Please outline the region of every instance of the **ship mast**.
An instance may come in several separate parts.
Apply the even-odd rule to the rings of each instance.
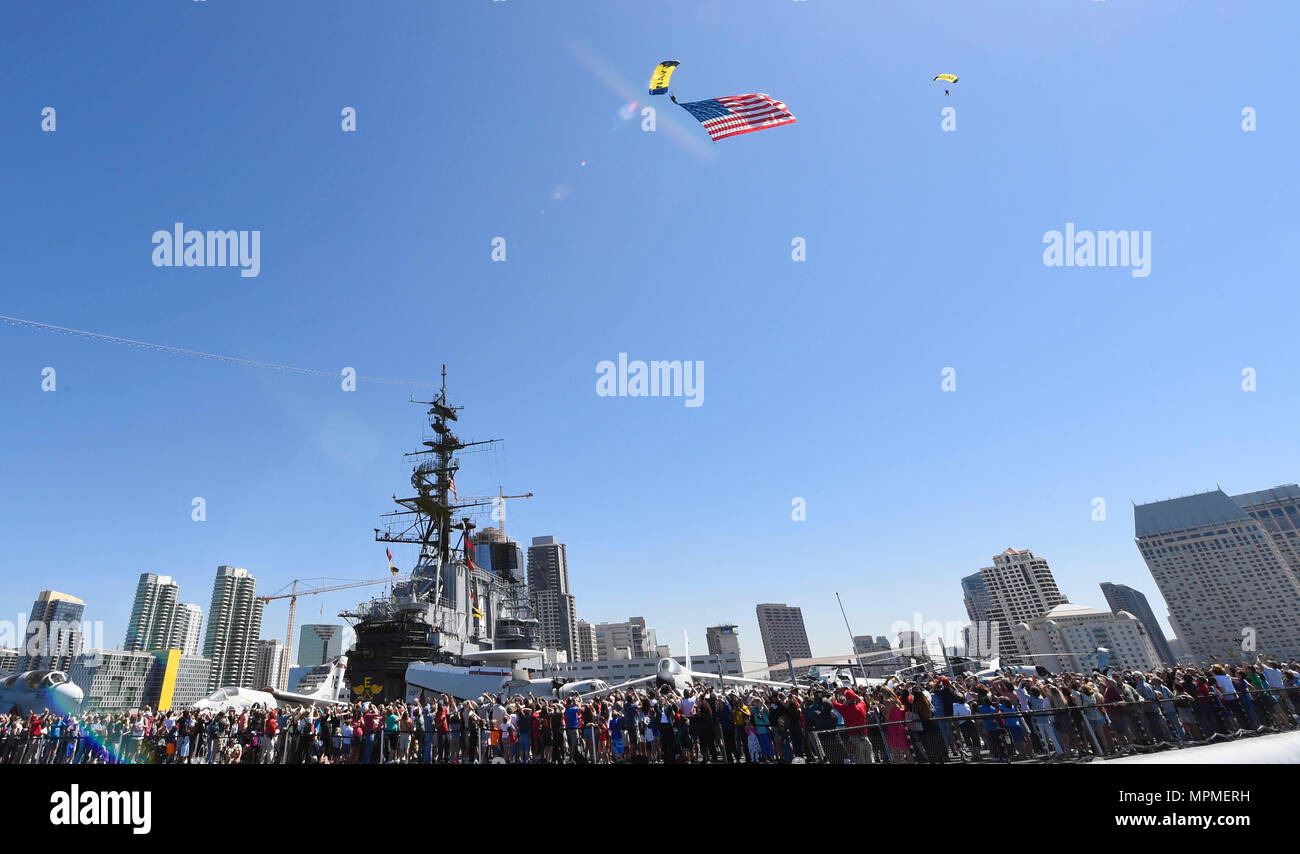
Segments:
[[[464,532],[467,541],[474,526],[468,516],[462,517],[459,525],[453,523],[460,512],[489,505],[487,501],[459,501],[453,488],[454,476],[461,466],[455,455],[465,448],[496,443],[499,439],[465,442],[455,435],[449,422],[456,422],[463,407],[447,404],[446,368],[443,364],[441,389],[433,401],[411,401],[428,407],[429,425],[434,435],[422,443],[426,448],[404,454],[415,459],[411,480],[415,495],[393,499],[403,509],[384,515],[385,529],[375,529],[375,541],[420,545],[420,566],[450,564],[455,546],[453,527]]]

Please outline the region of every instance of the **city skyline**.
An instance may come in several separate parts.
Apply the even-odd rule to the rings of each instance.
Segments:
[[[151,573],[141,573],[139,580],[139,585],[131,610],[132,621],[138,619],[136,612],[140,606],[140,598],[146,588],[146,582],[151,587],[161,586],[169,587],[173,590],[171,602],[173,608],[194,608],[198,607],[177,602],[175,590],[179,585],[177,581],[169,576],[161,576]],[[559,542],[557,537],[553,535],[546,535],[533,538],[533,545],[541,548],[550,547],[558,552],[560,563],[548,569],[552,572],[563,578],[565,589],[568,585],[567,574],[567,544]],[[966,594],[965,606],[968,620],[979,620],[997,617],[990,608],[976,615],[972,609],[968,584],[974,579],[981,579],[981,573],[986,572],[990,567],[959,579],[962,591]],[[1016,558],[1027,555],[1031,561],[1042,565],[1051,586],[1051,570],[1047,567],[1047,563],[1044,559],[1034,556],[1031,549],[1018,549],[1011,547],[992,557],[996,568],[1000,559],[1005,559],[1009,556]],[[1300,495],[1294,485],[1284,484],[1268,489],[1262,490],[1237,497],[1259,496],[1268,495],[1281,489],[1287,498],[1293,499]],[[1138,588],[1132,588],[1127,585],[1117,585],[1109,581],[1102,581],[1096,583],[1102,592],[1102,597],[1106,607],[1112,610],[1117,610],[1112,606],[1106,591],[1108,587],[1115,587],[1126,588],[1146,599],[1144,591]],[[253,638],[253,647],[247,656],[249,667],[255,667],[259,655],[258,650],[263,641],[281,643],[280,637],[273,635],[259,638]],[[308,631],[314,628],[327,628],[336,627],[345,632],[351,631],[345,623],[330,623],[328,624],[301,624],[298,629],[300,635],[299,640],[300,644]],[[597,626],[606,624],[627,625],[626,621],[601,620],[599,624],[582,619],[578,619],[575,623],[575,631],[578,627],[585,626],[590,629],[594,639]],[[221,586],[221,581],[223,570],[230,570],[247,574],[248,570],[237,570],[233,567],[224,565],[218,567],[217,581],[214,585],[213,593],[215,597]],[[106,644],[101,647],[106,651],[113,650],[131,650],[129,629],[127,642],[114,645]],[[166,644],[149,646],[144,644],[136,644],[136,649],[154,649],[181,648],[176,644]],[[1162,618],[1156,618],[1162,631],[1170,624],[1168,610],[1169,606],[1166,601],[1166,616]],[[1167,501],[1178,501],[1184,499],[1194,499],[1198,496],[1215,494],[1211,493],[1194,493]],[[200,610],[201,614],[201,623],[205,636],[208,631],[207,615]],[[742,660],[749,664],[774,663],[763,659],[749,658]],[[1154,590],[1154,595],[1161,598],[1164,603],[1163,595],[1154,579],[1150,579]],[[814,650],[810,653],[814,655],[837,654],[845,651],[838,648],[830,653]],[[887,633],[888,642],[896,646],[899,640],[897,633],[891,636]],[[759,630],[754,635],[762,644],[762,623],[757,623]],[[775,607],[800,610],[802,606],[796,605],[781,605]],[[1158,649],[1160,643],[1166,641],[1166,637],[1161,636],[1155,643]],[[589,658],[584,659],[575,655],[570,661],[593,660]],[[1178,638],[1177,633],[1171,630],[1168,634],[1168,638]],[[1066,602],[1069,598],[1061,594],[1057,594],[1061,602]],[[69,596],[80,605],[84,609],[85,603]],[[870,637],[874,635],[858,635],[854,638]],[[255,610],[261,611],[261,603],[259,602]],[[1086,604],[1081,607],[1093,608],[1092,604]],[[191,627],[189,632],[197,632],[197,628]],[[69,594],[57,593],[56,596],[67,596]],[[850,646],[849,652],[859,651]],[[105,630],[107,634],[112,634],[111,628]],[[654,630],[650,629],[651,637],[654,637]],[[51,591],[43,591],[42,596],[46,595]],[[1295,552],[1289,552],[1288,556],[1293,556]],[[1010,625],[1006,635],[1010,636]],[[768,607],[760,604],[759,608]],[[509,542],[515,542],[511,537]],[[601,660],[598,655],[595,660]],[[984,596],[988,595],[985,589]],[[739,625],[737,622],[730,625]],[[671,638],[668,643],[671,647]],[[184,654],[196,654],[190,652]]]
[[[411,476],[400,455],[419,445],[421,388],[369,382],[343,391],[338,372],[434,383],[444,361],[466,437],[504,439],[456,472],[460,494],[535,493],[508,506],[511,536],[555,535],[565,542],[579,616],[593,623],[642,613],[674,647],[720,621],[735,621],[750,660],[759,658],[755,602],[800,605],[814,653],[848,652],[837,592],[855,634],[886,635],[895,621],[964,619],[955,584],[1008,545],[1048,556],[1060,589],[1097,608],[1102,579],[1159,595],[1134,543],[1131,504],[1223,486],[1233,494],[1296,480],[1300,453],[1287,428],[1300,413],[1290,320],[1297,311],[1290,193],[1277,177],[1300,127],[1292,103],[1289,35],[1268,4],[1040,4],[758,3],[733,16],[723,4],[667,1],[656,15],[616,3],[573,11],[522,3],[410,4],[388,17],[328,0],[305,16],[298,4],[265,4],[252,28],[243,4],[187,3],[90,9],[18,7],[6,19],[13,37],[44,46],[11,59],[0,147],[21,169],[0,215],[7,246],[5,316],[322,373],[295,374],[0,324],[0,391],[6,404],[0,566],[33,582],[0,591],[0,613],[13,622],[40,588],[68,590],[85,600],[112,644],[126,636],[133,580],[150,571],[204,590],[213,566],[246,566],[268,593],[299,577],[381,578],[390,570],[371,528]],[[713,144],[694,118],[646,88],[648,70],[674,56],[682,100],[764,90],[788,104],[798,123]],[[154,266],[152,236],[177,224],[260,234],[259,270]],[[627,356],[708,364],[701,402],[598,395],[598,364]],[[1144,233],[1145,270],[1046,266],[1043,237],[1071,228]],[[335,614],[364,597],[335,594],[299,602],[299,618]],[[267,606],[262,636],[284,637],[286,602]],[[57,131],[40,129],[45,105],[57,109]],[[322,44],[343,46],[330,63],[316,61]],[[394,546],[396,566],[412,567],[415,554]],[[932,76],[960,75],[948,97]],[[85,508],[69,527],[69,494]]]

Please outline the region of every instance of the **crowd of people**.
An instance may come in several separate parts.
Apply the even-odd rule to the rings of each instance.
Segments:
[[[601,697],[550,697],[486,695],[467,702],[444,696],[381,704],[214,712],[141,710],[127,714],[0,714],[0,764],[173,763],[236,764],[700,763],[920,763],[1076,760],[1189,746],[1300,727],[1300,665],[1258,658],[1242,664],[1053,674],[1004,672],[991,678],[925,673],[861,687],[818,683],[791,688],[747,684],[612,691]]]

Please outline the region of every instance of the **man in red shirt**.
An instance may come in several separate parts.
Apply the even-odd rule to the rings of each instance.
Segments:
[[[846,741],[851,751],[853,764],[869,764],[873,762],[873,752],[867,733],[866,705],[855,693],[852,689],[840,688],[834,692],[832,705],[844,720]]]

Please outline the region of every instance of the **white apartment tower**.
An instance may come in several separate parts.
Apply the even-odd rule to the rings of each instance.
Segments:
[[[178,603],[177,610],[170,641],[167,648],[179,649],[184,656],[198,656],[202,637],[203,616],[201,607],[197,604],[191,603]]]
[[[257,648],[260,633],[263,603],[255,598],[256,580],[245,569],[222,565],[217,568],[204,643],[204,656],[211,661],[209,691],[221,686],[253,687]]]
[[[286,663],[285,658],[285,648],[283,642],[278,639],[263,639],[258,641],[256,655],[256,662],[254,667],[253,686],[257,689],[268,687],[276,688],[280,687],[282,674]]]
[[[1068,600],[1059,590],[1046,560],[1035,555],[1027,549],[1008,548],[1002,553],[993,557],[993,566],[980,569],[979,585],[971,578],[963,579],[963,587],[967,594],[967,608],[974,621],[976,609],[984,619],[998,624],[998,656],[1006,663],[1013,663],[1017,649],[1013,628],[1043,616],[1059,605],[1066,604]]]
[[[199,605],[179,602],[179,585],[169,576],[143,572],[139,579],[123,646],[124,651],[143,651],[178,648],[185,655],[197,655],[202,623],[202,612]]]
[[[597,661],[597,631],[595,626],[580,619],[576,624],[576,635],[578,647],[576,660],[584,662]]]

